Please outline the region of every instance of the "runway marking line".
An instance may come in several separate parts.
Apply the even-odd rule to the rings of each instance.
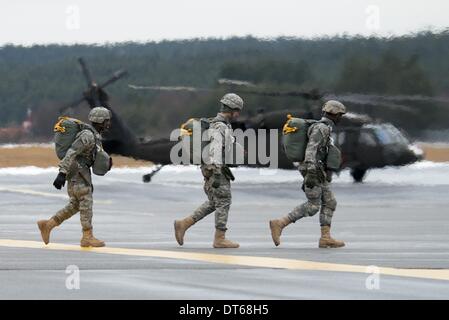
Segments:
[[[68,195],[64,194],[57,194],[45,192],[42,192],[29,189],[9,188],[0,188],[0,192],[4,192],[15,193],[30,195],[35,196],[41,196],[45,197],[54,198],[69,199]],[[112,200],[96,200],[95,203],[102,204],[112,204]]]
[[[6,239],[0,239],[0,247],[7,247],[67,251],[87,252],[117,255],[177,259],[223,264],[252,267],[295,270],[322,271],[342,272],[372,274],[372,269],[368,266],[319,262],[291,259],[277,258],[254,256],[245,256],[191,252],[186,252],[159,250],[133,249],[108,247],[98,248],[83,248],[78,245],[73,245],[53,243],[46,245],[39,241],[12,240]],[[378,267],[379,274],[382,275],[449,281],[449,269],[411,269],[382,267]]]

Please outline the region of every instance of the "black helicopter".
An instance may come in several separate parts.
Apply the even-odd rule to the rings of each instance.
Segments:
[[[362,182],[368,169],[381,168],[387,166],[400,166],[410,164],[423,159],[423,152],[409,141],[405,134],[391,124],[373,120],[369,116],[353,113],[347,113],[333,135],[334,141],[341,150],[343,157],[342,169],[348,168],[355,182]],[[98,86],[92,79],[91,74],[83,59],[78,59],[87,82],[88,88],[81,97],[69,105],[60,109],[60,113],[68,108],[73,108],[85,100],[91,108],[101,105],[111,110],[113,116],[111,130],[104,138],[103,144],[106,151],[111,154],[116,154],[137,159],[150,161],[157,165],[152,172],[143,176],[143,181],[148,182],[165,165],[171,164],[170,151],[177,142],[164,138],[147,141],[137,138],[121,119],[109,104],[108,96],[105,91],[105,87],[126,75],[126,71],[120,70],[114,73],[113,77]],[[232,123],[233,129],[276,129],[281,132],[289,114],[295,117],[311,119],[318,119],[322,116],[318,106],[312,110],[284,110],[267,112],[261,111],[252,116],[243,117],[239,120]],[[316,91],[302,92],[272,93],[241,89],[236,86],[243,83],[222,80],[221,84],[232,84],[232,91],[241,94],[259,94],[277,96],[285,95],[302,97],[308,99],[319,101],[324,97]],[[278,168],[285,169],[294,169],[296,165],[287,158],[282,150],[279,133],[278,140]],[[133,89],[160,90],[161,88],[129,86]],[[178,87],[174,90],[198,90],[190,87]],[[257,163],[249,166],[263,167],[268,165]],[[169,86],[161,90],[172,90]]]

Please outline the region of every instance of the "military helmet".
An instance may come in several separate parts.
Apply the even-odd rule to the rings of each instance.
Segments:
[[[220,101],[222,104],[233,110],[239,110],[239,111],[243,109],[243,105],[244,103],[242,98],[236,94],[234,93],[227,93],[229,94],[225,94]]]
[[[346,108],[341,102],[334,100],[328,100],[323,106],[322,111],[332,114],[345,114],[346,112]]]
[[[110,120],[111,118],[111,114],[109,110],[103,107],[95,107],[90,111],[88,116],[88,120],[94,123],[102,123],[106,120]]]

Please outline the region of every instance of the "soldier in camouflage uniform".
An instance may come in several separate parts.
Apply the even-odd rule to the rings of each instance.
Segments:
[[[53,184],[58,189],[62,188],[67,180],[68,184],[67,189],[70,198],[69,203],[49,220],[41,220],[37,223],[41,233],[42,238],[45,244],[49,244],[50,233],[52,229],[71,217],[79,211],[83,234],[80,244],[83,247],[101,247],[106,244],[102,241],[97,239],[93,236],[92,227],[92,209],[93,201],[92,194],[93,190],[90,167],[93,165],[95,148],[101,147],[101,134],[109,128],[111,119],[111,114],[109,110],[103,107],[96,107],[91,110],[88,117],[92,124],[91,128],[80,131],[65,156],[60,162],[59,167],[59,173]],[[109,166],[112,167],[112,159]]]
[[[273,241],[277,247],[280,243],[280,238],[283,228],[290,224],[304,217],[312,216],[320,211],[321,236],[319,243],[319,248],[336,248],[345,246],[344,242],[333,239],[330,234],[331,223],[333,214],[336,208],[337,202],[330,188],[330,183],[332,179],[332,172],[328,170],[325,165],[328,153],[329,143],[332,143],[331,135],[332,129],[339,121],[342,115],[346,113],[346,107],[341,103],[334,100],[330,100],[325,103],[323,107],[323,116],[321,120],[315,124],[312,124],[308,132],[309,139],[306,150],[304,161],[300,164],[299,169],[301,174],[304,178],[303,188],[308,201],[295,208],[286,216],[282,218],[270,221],[270,227]]]
[[[239,244],[231,241],[225,238],[226,227],[231,203],[231,187],[230,180],[235,180],[229,168],[225,163],[224,158],[226,152],[225,148],[232,147],[232,143],[234,139],[231,134],[231,129],[230,120],[238,117],[243,107],[243,100],[236,94],[230,93],[223,96],[221,100],[221,110],[214,119],[210,121],[210,131],[209,157],[210,163],[201,165],[201,170],[204,177],[204,190],[208,198],[192,215],[180,220],[174,221],[175,236],[179,245],[183,245],[184,239],[184,235],[187,229],[200,220],[215,211],[215,224],[216,230],[213,245],[214,248],[238,248]]]

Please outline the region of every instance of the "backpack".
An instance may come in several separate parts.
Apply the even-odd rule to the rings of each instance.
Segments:
[[[86,129],[94,133],[94,129],[89,125],[77,119],[68,117],[59,117],[57,122],[54,127],[54,138],[56,155],[61,160],[63,159],[75,140],[78,133]],[[100,144],[96,140],[96,146],[93,151],[94,164],[92,165],[94,174],[102,176],[108,172],[110,168],[110,157],[103,149]]]
[[[209,143],[209,138],[206,134],[205,139],[207,141],[202,141],[201,137],[203,137],[204,132],[209,129],[212,118],[192,118],[187,121],[181,125],[181,130],[179,140],[183,142],[182,147],[182,157],[187,156],[188,154],[189,164],[203,164],[204,162],[202,157],[202,153]],[[199,137],[200,141],[196,142]],[[198,134],[198,129],[200,130]]]
[[[111,168],[111,160],[109,155],[101,146],[97,144],[96,147],[96,151],[94,152],[95,158],[94,162],[92,166],[92,172],[97,175],[102,176],[104,176]]]
[[[282,145],[287,158],[293,162],[303,162],[305,157],[305,153],[309,139],[308,132],[312,125],[321,122],[318,120],[305,119],[299,118],[295,118],[290,115],[287,115],[287,122],[284,124],[282,138]],[[341,168],[342,156],[340,150],[329,140],[327,147],[326,168],[330,170],[337,171]]]
[[[210,137],[207,132],[209,130],[214,118],[192,118],[181,125],[181,131],[178,139],[182,142],[181,156],[184,160],[188,154],[188,160],[190,164],[206,164],[202,156],[208,156],[208,149],[210,141]],[[232,154],[225,154],[225,164],[232,165],[237,162],[237,154],[244,154],[243,148],[240,144],[233,142],[233,150]],[[201,132],[194,131],[199,129]],[[199,143],[195,140],[200,139]],[[203,137],[204,141],[200,138]]]
[[[287,122],[284,124],[282,134],[282,143],[284,152],[289,160],[293,162],[303,162],[305,157],[305,152],[307,147],[308,139],[308,131],[312,124],[319,122],[314,120],[291,117],[290,113],[287,117]]]
[[[55,149],[57,157],[61,160],[64,158],[68,150],[71,146],[75,140],[78,133],[85,129],[87,129],[94,132],[91,126],[77,119],[72,118],[63,116],[65,117],[59,117],[57,122],[54,127],[54,135]]]

